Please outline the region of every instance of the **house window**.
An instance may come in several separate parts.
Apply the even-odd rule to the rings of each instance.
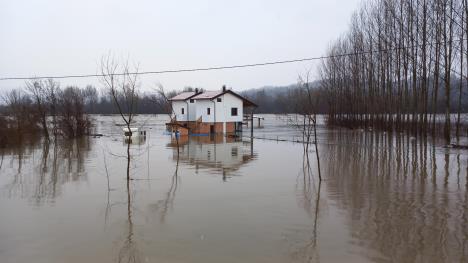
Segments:
[[[183,115],[185,111],[184,112],[184,108],[181,108],[181,114]]]
[[[231,108],[231,116],[238,116],[238,108]]]
[[[238,156],[238,148],[237,147],[233,147],[231,150],[231,156],[235,157]]]
[[[190,103],[194,103],[194,99],[190,99]]]
[[[211,109],[209,108],[207,108],[207,115],[210,115],[211,111]]]
[[[221,98],[217,98],[217,102],[222,102],[222,99]]]

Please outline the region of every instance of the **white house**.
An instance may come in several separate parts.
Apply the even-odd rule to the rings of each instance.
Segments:
[[[175,125],[182,130],[185,128],[187,133],[200,134],[225,133],[233,133],[237,131],[241,131],[244,112],[247,107],[257,107],[257,105],[229,89],[226,89],[223,85],[223,89],[219,91],[191,92],[184,92],[170,99],[175,117]]]

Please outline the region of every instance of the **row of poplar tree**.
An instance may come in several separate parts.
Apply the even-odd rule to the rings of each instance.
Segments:
[[[375,0],[365,2],[352,18],[348,32],[331,44],[319,68],[322,89],[328,104],[328,119],[330,124],[346,126],[380,129],[394,131],[405,131],[422,136],[439,133],[448,141],[466,131],[461,121],[462,95],[467,92],[468,30],[468,0]]]

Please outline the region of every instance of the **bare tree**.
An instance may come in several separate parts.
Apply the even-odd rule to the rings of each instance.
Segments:
[[[27,133],[34,133],[38,130],[39,126],[39,117],[35,109],[31,99],[28,94],[26,94],[20,90],[13,90],[4,95],[4,100],[6,104],[7,121],[5,122],[6,126],[5,129],[11,131],[8,133],[12,136],[20,137]]]
[[[460,69],[460,74],[461,76],[459,80],[458,99],[457,111],[456,132],[456,137],[458,141],[460,137],[461,115],[461,111],[462,111],[461,107],[463,91],[463,85],[464,81],[463,74],[467,74],[464,71],[464,52],[466,52],[464,48],[465,26],[464,22],[462,21],[466,20],[464,11],[462,11],[461,14],[461,21],[458,32],[459,44],[459,54],[460,54],[459,58],[460,64],[459,63]],[[463,9],[463,3],[462,2],[459,9]]]
[[[47,140],[49,139],[48,122],[47,123],[48,106],[45,85],[42,80],[33,80],[26,83],[26,87],[27,91],[31,94],[37,113],[40,118],[40,122],[44,135]]]
[[[179,128],[176,122],[176,114],[172,106],[172,104],[169,98],[176,95],[176,94],[172,92],[170,93],[166,93],[163,86],[158,84],[158,89],[157,87],[156,91],[157,94],[152,96],[152,101],[165,112],[167,113],[171,127],[175,133],[176,144],[177,150],[177,158],[179,158],[180,149],[179,148]]]
[[[60,88],[59,83],[55,81],[52,79],[47,79],[44,83],[44,89],[47,103],[49,107],[48,112],[52,119],[52,132],[55,138],[58,134],[57,118],[58,110],[58,103],[59,98],[58,97],[61,91]]]
[[[101,71],[102,77],[101,79],[105,87],[111,96],[115,105],[117,108],[119,113],[127,128],[127,134],[130,139],[132,136],[131,125],[135,117],[137,104],[139,93],[138,86],[139,88],[138,77],[138,68],[136,65],[133,71],[131,71],[128,60],[120,64],[112,55],[102,56],[101,63]],[[130,180],[130,146],[131,140],[129,140],[127,147],[127,180]]]
[[[87,115],[85,112],[85,108],[84,95],[82,90],[76,87],[68,87],[59,93],[59,101],[60,109],[59,116],[57,120],[60,131],[62,135],[66,137],[71,138],[81,137],[87,134],[89,134],[90,126],[91,125]]]
[[[90,85],[87,85],[83,92],[85,99],[85,103],[88,107],[88,111],[91,113],[95,113],[96,111],[96,106],[98,102],[98,93],[95,87]]]
[[[298,128],[301,132],[304,149],[304,154],[308,163],[309,163],[308,153],[310,144],[314,144],[315,148],[318,171],[320,181],[322,180],[320,168],[320,159],[318,150],[317,133],[316,127],[317,125],[317,111],[318,97],[317,90],[314,90],[311,85],[309,80],[310,72],[306,73],[305,77],[299,76],[298,84],[298,88],[292,91],[293,92],[289,95],[294,98],[296,102],[293,111],[296,113],[294,118],[289,120],[290,124],[294,127]]]
[[[1,130],[5,130],[10,134],[9,136],[21,139],[25,135],[34,135],[44,130],[45,139],[47,144],[49,140],[49,127],[52,127],[52,134],[55,139],[58,135],[73,138],[81,137],[89,134],[91,123],[85,109],[84,95],[82,90],[76,87],[69,87],[64,90],[60,89],[59,84],[51,79],[44,81],[27,83],[27,93],[19,89],[13,90],[4,95],[3,100],[5,104],[5,118],[4,125]]]
[[[117,109],[122,119],[131,133],[130,126],[135,115],[139,94],[138,71],[137,65],[132,72],[128,60],[120,64],[112,55],[106,55],[101,60],[101,71],[102,77],[101,79],[106,89],[110,94]]]
[[[378,0],[365,2],[359,11],[354,14],[351,21],[349,31],[332,43],[327,53],[327,58],[320,63],[319,71],[328,106],[328,124],[355,128],[376,129],[390,131],[404,131],[415,136],[426,136],[431,130],[433,136],[440,132],[448,143],[452,134],[451,114],[462,110],[462,99],[453,104],[453,92],[455,83],[460,84],[457,88],[459,94],[466,79],[466,65],[463,61],[468,59],[466,35],[468,23],[466,17],[468,10],[466,0]],[[461,128],[461,122],[457,116],[456,134]],[[444,113],[442,118],[436,118],[439,113]],[[456,82],[457,77],[461,82]]]

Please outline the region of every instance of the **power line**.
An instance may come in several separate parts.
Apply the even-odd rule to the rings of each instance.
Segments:
[[[146,75],[155,74],[178,73],[191,72],[206,71],[230,69],[244,68],[273,65],[294,63],[318,60],[343,57],[362,55],[376,53],[386,53],[392,51],[421,47],[425,45],[441,44],[445,41],[439,41],[441,42],[426,43],[409,46],[393,47],[385,49],[381,49],[355,52],[324,56],[305,58],[267,62],[256,63],[225,66],[210,67],[167,70],[154,71],[134,72],[125,73],[105,74],[82,74],[72,75],[28,77],[4,77],[0,78],[0,81],[11,80],[24,80],[47,79],[55,79],[78,78],[86,78],[111,76],[134,75]],[[467,39],[452,40],[452,42],[463,40],[462,41]]]
[[[313,57],[311,58],[305,58],[288,60],[268,62],[257,63],[226,66],[211,67],[201,68],[177,69],[171,70],[151,71],[141,72],[119,73],[111,74],[92,74],[74,75],[52,76],[30,77],[4,77],[0,78],[0,81],[5,80],[22,80],[45,79],[50,79],[79,78],[102,77],[110,75],[116,76],[127,75],[142,75],[155,74],[176,73],[217,70],[229,69],[242,68],[282,64],[302,62],[316,60],[321,59],[327,57]]]

